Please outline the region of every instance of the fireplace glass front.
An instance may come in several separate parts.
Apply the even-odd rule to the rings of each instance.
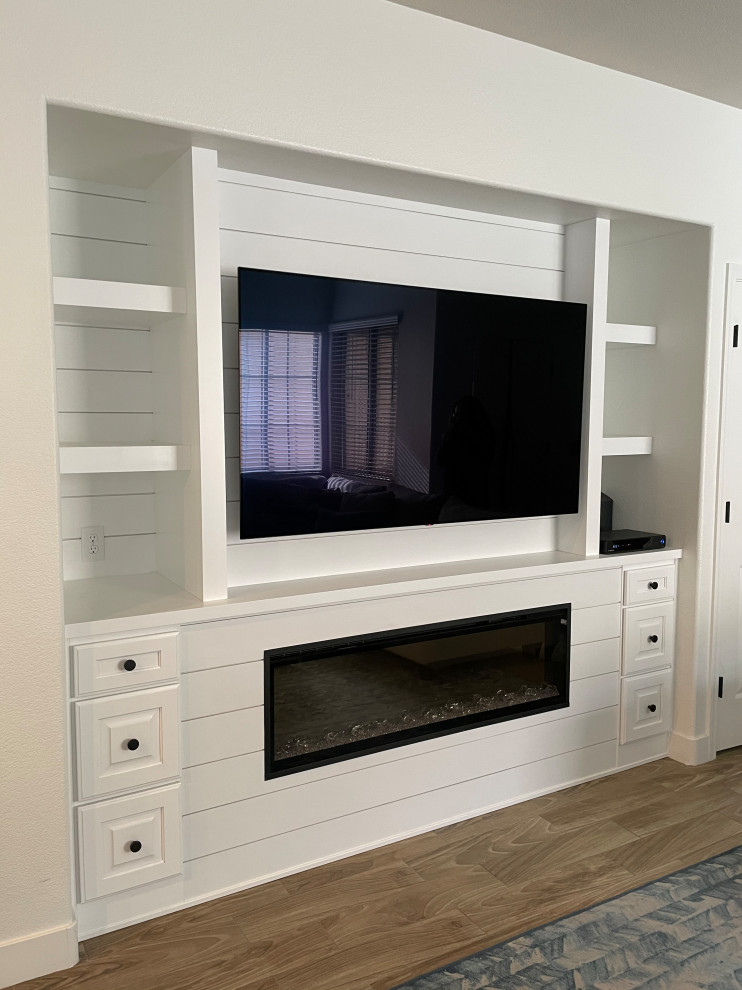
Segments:
[[[569,603],[538,609],[506,613],[269,651],[265,655],[266,694],[265,717],[266,743],[266,778],[277,776],[461,730],[568,706],[570,619]]]

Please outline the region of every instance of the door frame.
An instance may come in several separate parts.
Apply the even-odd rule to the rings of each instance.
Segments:
[[[730,352],[732,348],[734,319],[735,284],[740,283],[740,306],[742,310],[742,264],[727,262],[726,273],[720,400],[720,412],[717,457],[713,579],[711,642],[711,671],[712,677],[708,693],[708,719],[710,739],[710,751],[715,759],[718,750],[718,679],[724,672],[720,650],[719,623],[719,593],[722,559],[721,546],[723,533],[726,493],[724,489],[725,441],[728,423],[727,399],[729,392],[727,377],[730,369]],[[740,497],[740,511],[742,511],[742,497]],[[738,323],[742,324],[742,311]],[[742,340],[739,347],[742,354]]]

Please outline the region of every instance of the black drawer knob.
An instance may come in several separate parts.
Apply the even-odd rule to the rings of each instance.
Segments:
[[[649,589],[653,590],[657,590],[659,586],[657,581],[650,581],[648,585]]]
[[[654,704],[651,704],[647,706],[649,711],[653,713],[656,711],[656,707],[658,707]]]
[[[658,636],[655,634],[648,636],[648,641],[651,643],[657,643],[658,641]]]
[[[126,741],[126,748],[131,751],[134,751],[138,749],[140,744],[138,739],[133,738]]]
[[[135,670],[137,665],[135,660],[131,658],[127,658],[123,663],[123,668],[127,671],[131,671]]]
[[[129,850],[134,853],[138,853],[142,848],[142,843],[138,840],[132,840],[129,844]]]

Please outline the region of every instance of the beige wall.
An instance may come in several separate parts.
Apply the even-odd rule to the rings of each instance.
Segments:
[[[0,80],[3,150],[0,160],[0,281],[3,347],[0,365],[0,523],[4,540],[0,563],[2,654],[0,689],[0,842],[1,872],[0,942],[64,924],[72,918],[66,816],[63,687],[45,162],[44,101],[59,102],[399,166],[715,225],[706,438],[716,435],[724,262],[742,259],[742,115],[740,111],[378,0],[3,0],[0,4]],[[703,539],[698,550],[700,607],[695,632],[695,668],[685,674],[704,683],[708,672],[708,609],[712,547],[714,444],[709,443],[701,501]],[[680,730],[692,735],[703,730],[704,706],[680,706]]]

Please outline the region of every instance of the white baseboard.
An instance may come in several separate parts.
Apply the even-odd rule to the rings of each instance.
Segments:
[[[65,926],[41,932],[6,942],[0,943],[0,988],[10,987],[16,984],[74,966],[79,960],[78,950],[77,923],[73,922]]]
[[[712,760],[716,757],[711,744],[710,735],[705,735],[698,737],[689,737],[673,731],[670,737],[668,755],[673,759],[686,765],[693,766],[702,764]]]

